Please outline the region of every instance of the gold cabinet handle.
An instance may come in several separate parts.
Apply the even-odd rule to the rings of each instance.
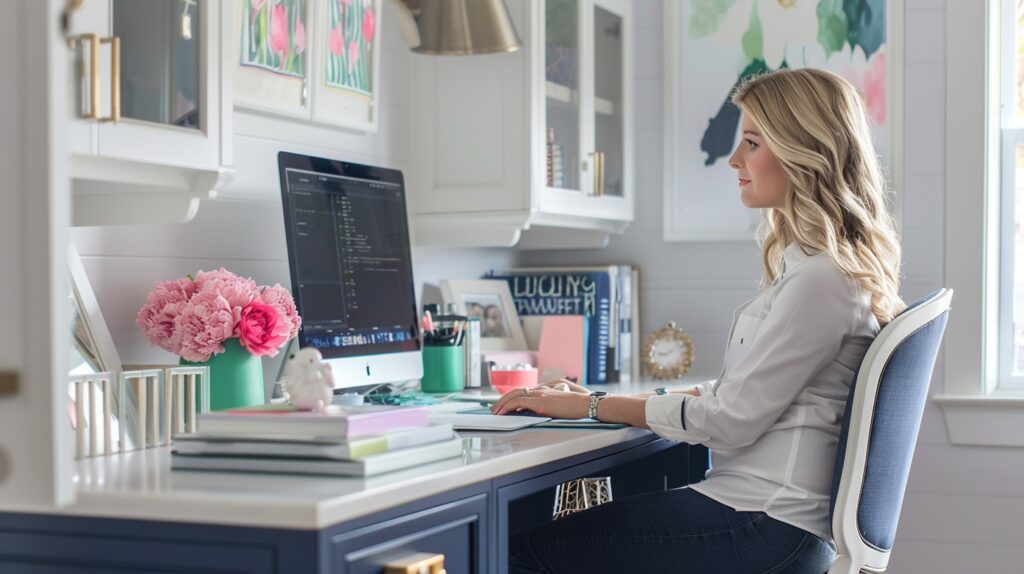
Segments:
[[[95,34],[82,34],[69,39],[69,44],[72,49],[77,49],[79,43],[83,45],[87,43],[89,47],[89,104],[86,110],[80,110],[81,117],[89,119],[99,119],[99,86],[98,81],[99,69],[99,37]]]
[[[602,152],[593,152],[592,155],[594,167],[593,172],[593,190],[592,195],[596,197],[603,196],[605,191],[605,182],[604,178],[605,170],[605,154]]]
[[[111,45],[111,112],[110,116],[98,118],[99,122],[111,122],[118,123],[121,117],[120,76],[120,38],[116,36],[101,38],[100,43]]]
[[[447,574],[444,565],[444,554],[421,553],[417,553],[398,560],[392,561],[385,564],[384,574]]]
[[[79,43],[89,45],[89,104],[87,109],[83,112],[81,117],[96,120],[100,122],[118,122],[121,116],[120,109],[120,40],[117,36],[101,38],[96,34],[89,33],[70,38],[70,46],[75,49]],[[100,44],[111,44],[111,116],[100,117],[99,62],[99,54]]]

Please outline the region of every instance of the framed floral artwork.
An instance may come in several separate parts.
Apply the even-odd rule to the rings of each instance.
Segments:
[[[902,0],[737,0],[726,2],[699,0],[664,0],[666,40],[665,73],[664,237],[668,241],[753,240],[763,217],[760,211],[744,207],[738,197],[736,173],[727,162],[739,138],[740,110],[729,100],[735,88],[750,76],[783,68],[815,67],[832,71],[849,80],[864,98],[875,142],[891,190],[901,182],[900,161],[902,138],[900,122],[891,119],[902,117]]]
[[[310,35],[310,9],[315,0],[235,0],[234,37],[238,39],[234,44],[234,100],[236,105],[264,112],[308,118],[310,113],[309,100],[309,77],[312,60],[308,42]]]
[[[382,11],[381,0],[322,0],[318,9],[318,60],[314,76],[315,89],[313,116],[314,121],[330,123],[363,131],[377,131],[378,119],[378,85],[380,73],[380,39],[382,27]]]

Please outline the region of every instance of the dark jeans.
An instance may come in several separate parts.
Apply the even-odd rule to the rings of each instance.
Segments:
[[[621,499],[571,515],[514,537],[510,544],[510,570],[511,574],[617,573],[688,573],[825,574],[835,558],[835,553],[827,542],[798,528],[773,519],[762,512],[739,512],[686,487]]]

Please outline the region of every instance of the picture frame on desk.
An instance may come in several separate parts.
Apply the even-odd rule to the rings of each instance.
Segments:
[[[527,343],[511,293],[507,283],[499,280],[445,280],[440,281],[440,288],[445,306],[453,303],[457,313],[469,316],[479,316],[481,320],[481,350],[486,351],[528,351]]]

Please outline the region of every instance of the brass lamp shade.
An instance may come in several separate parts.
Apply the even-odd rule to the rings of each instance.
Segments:
[[[395,0],[404,21],[400,23],[405,38],[414,52],[433,55],[464,55],[509,52],[517,50],[521,44],[503,0]]]

